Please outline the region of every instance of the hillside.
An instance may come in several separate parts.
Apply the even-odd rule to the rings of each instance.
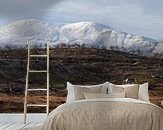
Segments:
[[[155,58],[149,58],[137,56],[117,51],[113,51],[105,49],[88,48],[76,46],[77,47],[62,47],[54,48],[50,50],[50,85],[52,100],[53,98],[56,100],[51,101],[51,110],[55,107],[64,102],[64,98],[66,95],[66,82],[68,81],[74,84],[98,84],[107,81],[118,84],[122,84],[125,79],[129,79],[133,80],[137,83],[149,82],[150,88],[149,86],[151,101],[158,105],[163,98],[163,59]],[[8,110],[12,111],[23,111],[23,95],[25,85],[25,81],[27,56],[27,50],[13,50],[11,51],[1,51],[0,54],[0,90],[1,94],[0,101],[3,105],[5,107],[0,109],[7,112]],[[30,87],[41,87],[45,86],[46,79],[43,74],[38,75],[30,75]],[[46,68],[46,64],[45,60],[33,59],[32,62],[32,68],[41,69]],[[11,98],[16,98],[20,108],[17,110],[17,106],[13,106],[14,108],[9,109],[10,104],[12,107],[12,102],[5,104],[10,101],[5,99],[6,95]],[[45,50],[41,49],[42,50],[33,50],[32,53],[45,53]],[[46,99],[41,96],[41,93],[33,95],[38,95],[38,101]],[[31,100],[33,102],[32,97]]]
[[[43,47],[45,42],[50,42],[52,47],[56,46],[57,44],[64,43],[72,45],[77,43],[78,44],[85,45],[88,47],[92,46],[95,47],[111,49],[113,47],[119,48],[118,49],[118,50],[134,54],[142,55],[147,56],[152,56],[156,54],[163,54],[163,51],[159,49],[162,44],[159,44],[156,40],[149,38],[137,35],[135,35],[120,31],[111,27],[99,23],[89,22],[85,22],[69,23],[64,25],[62,24],[50,24],[34,19],[25,19],[27,20],[23,20],[17,21],[2,27],[0,27],[0,43],[1,47],[5,49],[7,45],[9,45],[15,48],[18,48],[26,46],[26,41],[28,40],[32,40],[34,44],[37,44],[37,46]]]
[[[153,53],[157,54],[155,53],[159,54],[163,54],[163,41],[161,42],[159,42],[157,46],[156,46],[154,51],[156,51]]]

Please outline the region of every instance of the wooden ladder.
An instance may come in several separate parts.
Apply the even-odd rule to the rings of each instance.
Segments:
[[[45,55],[31,55],[30,53],[31,45],[31,41],[27,41],[28,49],[28,58],[27,67],[26,82],[25,94],[24,103],[24,124],[26,124],[27,116],[27,108],[30,107],[46,107],[46,112],[48,117],[49,111],[49,45],[47,42],[47,54]],[[28,88],[29,82],[29,73],[47,73],[47,88],[45,89],[40,88],[34,89],[30,89]],[[28,104],[27,100],[28,92],[29,91],[47,91],[47,100],[46,104]],[[35,58],[42,57],[47,58],[47,70],[30,70],[30,58],[32,57],[37,57]]]

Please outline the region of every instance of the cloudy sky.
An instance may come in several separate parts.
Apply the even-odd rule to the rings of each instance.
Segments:
[[[17,20],[24,19],[38,19],[46,21],[50,23],[68,23],[82,21],[91,21],[100,23],[105,24],[114,28],[118,30],[134,34],[142,35],[148,37],[153,38],[157,40],[163,40],[163,10],[162,6],[163,4],[163,0],[0,0],[0,26],[2,26]]]

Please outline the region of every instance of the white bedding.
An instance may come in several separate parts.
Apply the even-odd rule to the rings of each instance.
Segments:
[[[45,130],[162,130],[163,126],[163,114],[163,110],[159,107],[151,103],[140,100],[128,98],[98,98],[96,99],[90,99],[80,100],[73,102],[64,104],[60,106],[55,110],[51,112],[44,125],[42,129]]]

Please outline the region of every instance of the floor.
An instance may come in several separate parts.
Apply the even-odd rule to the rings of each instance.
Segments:
[[[26,124],[22,123],[16,123],[18,122],[12,123],[7,123],[9,122],[5,123],[0,123],[0,130],[19,130],[25,128],[39,126],[43,125],[43,123],[38,123],[40,122],[36,123],[37,122],[33,123],[31,122]]]
[[[35,113],[27,114],[27,122],[25,125],[23,121],[24,119],[24,114],[20,114],[16,113],[12,114],[7,113],[3,113],[1,114],[0,115],[0,130],[17,130],[25,128],[39,126],[43,125],[44,122],[46,118],[46,114],[38,113],[37,114]]]

